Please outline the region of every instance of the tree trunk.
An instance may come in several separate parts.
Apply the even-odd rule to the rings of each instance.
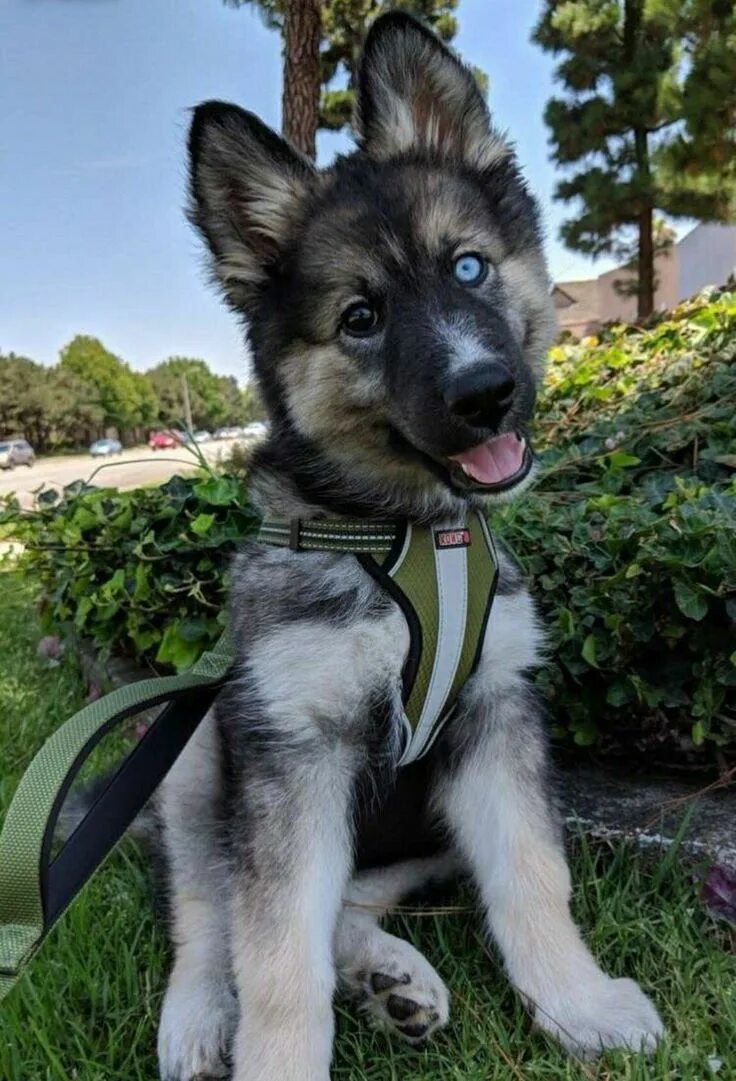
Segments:
[[[282,123],[283,133],[298,150],[313,160],[316,155],[316,134],[318,122],[321,84],[320,69],[321,17],[319,0],[286,0],[284,14],[284,71],[282,105]]]
[[[639,206],[637,217],[638,233],[637,283],[638,319],[647,319],[654,309],[654,294],[655,278],[653,232],[653,208],[651,202],[651,174],[648,141],[648,132],[646,128],[634,128],[637,195]],[[624,0],[623,49],[624,61],[628,69],[633,69],[640,42],[643,7],[643,0]]]
[[[647,319],[654,311],[655,295],[655,279],[653,221],[653,208],[650,201],[650,184],[651,178],[647,130],[637,129],[635,133],[635,143],[640,205],[637,221],[638,227],[638,267],[637,271],[638,285],[638,319]]]
[[[653,230],[653,213],[651,207],[647,207],[640,212],[638,224],[638,319],[646,319],[652,314],[655,304],[655,276]]]

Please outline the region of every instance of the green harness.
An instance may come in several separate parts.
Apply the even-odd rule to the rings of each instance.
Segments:
[[[401,605],[410,633],[410,648],[403,674],[403,692],[405,743],[399,765],[407,765],[426,753],[450,715],[459,692],[476,667],[495,590],[497,575],[497,563],[493,541],[482,515],[472,512],[465,521],[418,527],[407,522],[397,523],[264,521],[258,538],[271,544],[303,551],[353,552],[364,568]]]
[[[0,1001],[7,994],[60,915],[113,848],[169,770],[228,679],[235,652],[225,636],[186,673],[129,684],[84,707],[47,740],[28,767],[13,798],[0,835]],[[410,649],[403,671],[404,745],[399,765],[409,765],[427,752],[451,714],[460,690],[477,665],[497,582],[497,562],[492,539],[482,515],[471,513],[465,521],[434,526],[342,520],[264,521],[258,539],[264,543],[306,552],[352,553],[366,570],[401,605],[410,633]],[[118,724],[141,711],[160,705],[165,706],[98,796],[82,821],[56,855],[52,851],[54,832],[65,797],[88,756],[101,739]]]

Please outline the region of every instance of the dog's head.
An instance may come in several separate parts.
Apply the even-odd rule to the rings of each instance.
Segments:
[[[520,486],[532,463],[525,435],[543,358],[554,327],[536,205],[526,188],[509,145],[493,127],[473,74],[429,31],[409,16],[393,14],[377,19],[367,37],[357,85],[358,150],[321,173],[254,116],[236,107],[212,101],[196,109],[190,135],[191,219],[204,235],[228,303],[245,317],[258,375],[274,426],[261,463],[286,469],[324,503],[400,510],[450,506],[474,491],[496,498]]]

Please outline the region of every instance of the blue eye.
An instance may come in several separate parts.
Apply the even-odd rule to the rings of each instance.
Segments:
[[[460,284],[467,286],[476,286],[486,279],[488,271],[488,262],[480,255],[476,253],[463,253],[455,259],[453,265],[453,275]]]

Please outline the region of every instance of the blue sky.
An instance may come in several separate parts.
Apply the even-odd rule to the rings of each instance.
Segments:
[[[236,323],[206,284],[200,247],[182,215],[187,108],[211,96],[240,102],[278,128],[281,66],[279,36],[265,29],[254,11],[226,9],[220,0],[0,0],[0,163],[0,352],[16,351],[48,364],[56,361],[60,347],[76,333],[92,333],[137,369],[144,369],[173,354],[204,357],[218,373],[245,375],[246,362]],[[511,132],[532,186],[543,202],[548,226],[550,267],[555,278],[584,277],[608,268],[566,251],[555,237],[565,209],[551,201],[556,174],[549,160],[542,110],[552,90],[552,60],[528,42],[540,0],[461,0],[458,13],[461,28],[455,44],[466,59],[489,73],[490,102],[498,124]],[[322,163],[349,144],[342,136],[320,136],[319,156]]]

